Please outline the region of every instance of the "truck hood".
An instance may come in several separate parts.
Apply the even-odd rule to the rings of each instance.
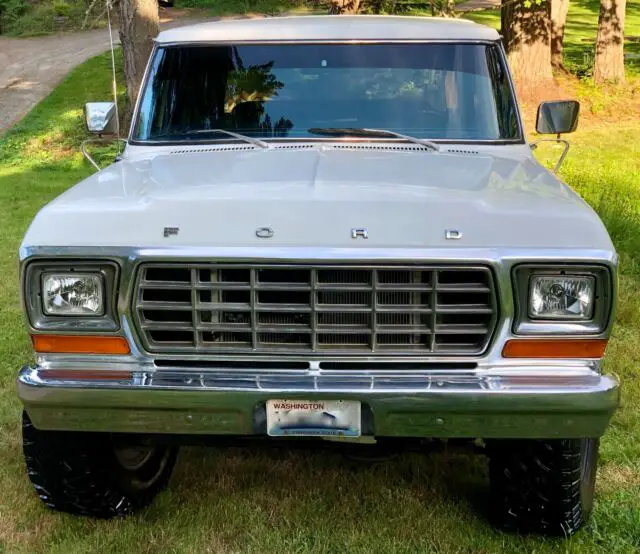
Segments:
[[[504,157],[480,153],[467,154],[314,148],[166,153],[135,159],[124,159],[73,187],[40,211],[27,233],[23,246],[242,247],[253,246],[354,248],[481,248],[508,247],[613,249],[607,233],[597,216],[576,194],[527,155]],[[258,238],[256,230],[267,226],[274,232],[271,238]],[[368,239],[352,238],[353,228],[368,230]],[[445,230],[459,230],[460,240],[445,239]]]

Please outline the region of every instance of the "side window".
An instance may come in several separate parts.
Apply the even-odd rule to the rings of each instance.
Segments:
[[[500,57],[496,46],[491,46],[487,48],[487,59],[497,111],[498,121],[501,138],[508,139],[516,138],[518,135],[518,126],[514,103],[511,98],[511,91],[508,78]]]

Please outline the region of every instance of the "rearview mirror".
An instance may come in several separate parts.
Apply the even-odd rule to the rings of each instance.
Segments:
[[[116,105],[112,102],[90,102],[85,105],[85,115],[87,128],[89,132],[100,134],[107,133],[115,133],[117,128],[116,113]]]
[[[536,127],[536,131],[541,134],[558,134],[574,132],[577,127],[580,106],[579,102],[572,100],[559,101],[542,102],[539,106],[537,114]]]

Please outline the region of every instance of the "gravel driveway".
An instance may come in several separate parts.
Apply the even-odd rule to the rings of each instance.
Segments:
[[[66,35],[27,39],[13,39],[0,37],[0,133],[5,131],[27,113],[32,107],[49,93],[64,77],[70,70],[87,59],[109,49],[109,39],[107,30],[101,29]]]
[[[109,37],[107,28],[61,35],[23,39],[0,37],[0,135],[23,117],[31,108],[52,91],[55,86],[65,77],[70,70],[88,59],[109,49]],[[187,24],[196,20],[179,17],[164,17],[161,21],[161,29]],[[117,29],[114,29],[114,41],[118,36]]]

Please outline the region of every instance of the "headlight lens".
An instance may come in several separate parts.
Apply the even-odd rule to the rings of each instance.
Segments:
[[[529,307],[530,316],[534,318],[588,320],[594,316],[595,276],[575,276],[557,275],[553,276],[533,275],[530,282]]]
[[[103,278],[101,274],[59,273],[44,273],[42,280],[43,313],[47,315],[66,316],[100,316],[104,314],[105,308]]]

